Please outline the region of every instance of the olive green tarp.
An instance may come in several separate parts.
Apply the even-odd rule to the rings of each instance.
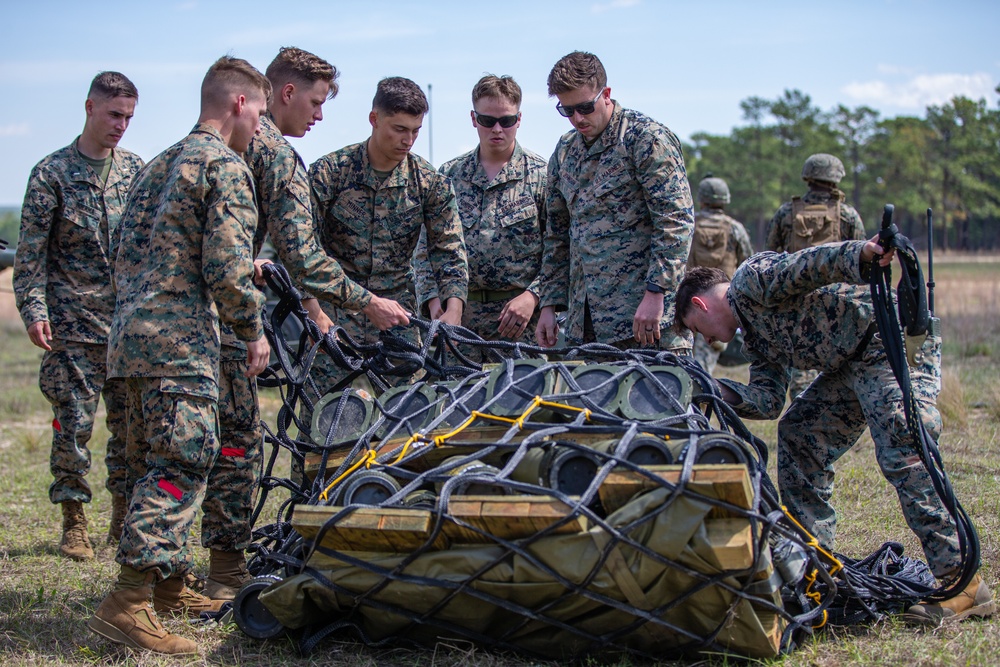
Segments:
[[[664,487],[638,495],[606,519],[607,525],[622,532],[618,538],[597,524],[584,532],[525,539],[515,548],[499,544],[456,546],[444,551],[426,551],[415,556],[367,554],[354,565],[342,561],[352,555],[319,547],[310,557],[307,570],[276,583],[260,594],[260,600],[286,629],[317,628],[339,621],[355,624],[371,642],[397,637],[430,645],[442,639],[461,638],[550,658],[564,658],[602,651],[636,651],[662,657],[706,651],[723,651],[753,658],[776,656],[785,619],[779,594],[769,591],[758,597],[746,594],[745,586],[770,571],[770,552],[766,541],[760,551],[760,524],[750,518],[752,564],[742,571],[725,571],[720,565],[704,523],[713,506],[693,495]]]

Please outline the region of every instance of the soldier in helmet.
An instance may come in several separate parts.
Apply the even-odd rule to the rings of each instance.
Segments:
[[[809,186],[805,195],[794,197],[780,206],[769,223],[766,235],[766,250],[777,252],[794,252],[825,243],[852,240],[866,240],[864,223],[856,210],[844,201],[846,196],[837,186],[846,173],[843,163],[835,156],[823,152],[808,157],[803,165],[802,178]],[[790,369],[789,396],[794,397],[813,381],[818,374],[815,370]]]
[[[699,184],[698,193],[701,209],[695,214],[695,228],[692,237],[692,244],[687,264],[688,269],[700,266],[722,269],[730,278],[738,265],[753,254],[751,242],[744,225],[726,214],[723,209],[730,201],[730,193],[727,183],[709,173]],[[703,336],[696,334],[693,353],[696,359],[709,373],[713,372],[720,355],[726,349],[727,343],[716,341],[709,345]]]

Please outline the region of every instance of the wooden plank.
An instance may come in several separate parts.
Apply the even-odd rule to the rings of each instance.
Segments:
[[[374,507],[359,509],[344,517],[327,531],[322,542],[323,546],[342,551],[411,552],[423,546],[429,538],[434,524],[433,514],[427,510],[404,508],[381,508]],[[307,539],[315,539],[323,526],[343,508],[333,506],[321,506],[299,505],[293,510],[292,527]],[[447,538],[439,533],[431,549],[446,549],[449,545]]]
[[[709,544],[712,550],[712,554],[719,568],[725,570],[743,570],[752,567],[754,551],[753,537],[750,522],[746,519],[710,519],[705,520],[704,524]]]
[[[751,509],[753,499],[753,492],[747,467],[742,464],[716,464],[712,465],[694,465],[687,488],[691,491],[709,498],[723,500],[743,509]],[[637,493],[657,488],[663,485],[639,473],[629,470],[619,469],[611,472],[598,491],[604,508],[610,513],[625,504]],[[644,468],[656,478],[670,484],[677,484],[680,479],[682,465],[650,466]],[[714,508],[710,516],[721,518],[734,515],[723,508]]]
[[[449,500],[448,514],[464,522],[486,531],[492,535],[507,540],[513,540],[529,537],[563,519],[572,510],[567,504],[548,496],[454,496]],[[449,521],[443,528],[453,542],[487,543],[492,540]],[[554,534],[576,533],[585,530],[584,524],[578,516],[555,530]]]

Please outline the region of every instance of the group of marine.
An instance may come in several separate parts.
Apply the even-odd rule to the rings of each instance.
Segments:
[[[870,425],[878,460],[936,576],[946,581],[960,567],[955,525],[931,487],[924,465],[910,451],[900,392],[872,325],[873,308],[864,277],[872,262],[892,259],[875,241],[865,241],[863,221],[836,186],[845,171],[839,159],[822,153],[807,158],[802,174],[809,191],[778,209],[768,231],[768,252],[753,255],[746,229],[723,211],[731,196],[724,180],[709,176],[698,184],[700,211],[695,213],[679,140],[666,126],[613,100],[604,67],[595,55],[577,50],[557,61],[547,78],[548,92],[573,128],[560,138],[548,162],[517,143],[522,89],[511,77],[486,75],[473,86],[470,119],[479,136],[479,146],[437,168],[410,152],[429,106],[422,90],[410,79],[389,76],[378,83],[370,114],[371,137],[321,157],[308,169],[286,138],[304,136],[338,92],[337,68],[300,48],[282,48],[263,75],[245,60],[226,55],[212,65],[202,82],[200,119],[188,135],[147,163],[118,146],[139,101],[135,85],[119,72],[100,72],[88,90],[84,131],[71,144],[43,159],[32,171],[22,210],[14,279],[16,301],[31,341],[43,350],[39,384],[54,410],[50,497],[64,512],[60,554],[79,561],[94,558],[83,507],[91,501],[89,441],[100,396],[108,409],[107,487],[114,501],[107,543],[117,545],[118,579],[87,625],[113,642],[166,654],[197,653],[197,643],[165,629],[157,615],[216,612],[248,578],[245,557],[262,454],[262,432],[254,377],[266,367],[270,350],[262,328],[261,251],[266,238],[305,296],[303,304],[324,333],[335,323],[357,340],[373,342],[379,332],[407,325],[414,314],[469,328],[484,338],[541,344],[602,342],[623,349],[651,346],[681,354],[694,354],[711,372],[721,348],[741,329],[751,368],[748,385],[720,379],[719,392],[745,418],[777,419],[791,383],[793,400],[778,425],[779,488],[790,513],[832,550],[837,519],[831,501],[835,462]],[[954,599],[912,606],[906,617],[928,625],[994,613],[991,593],[979,576]],[[940,338],[930,336],[913,380],[925,423],[939,433]],[[199,508],[203,510],[201,545],[209,549],[209,570],[198,592],[189,537]],[[312,371],[320,390],[330,389],[346,372],[321,355]]]

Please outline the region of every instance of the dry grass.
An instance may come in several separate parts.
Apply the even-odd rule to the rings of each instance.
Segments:
[[[143,667],[167,665],[344,665],[349,667],[407,665],[469,665],[509,667],[537,664],[460,644],[439,646],[436,650],[369,649],[346,637],[326,641],[311,657],[299,657],[290,639],[256,643],[232,627],[201,629],[172,620],[168,627],[199,642],[203,655],[182,660],[121,650],[88,632],[84,623],[110,587],[117,568],[112,549],[101,544],[96,562],[74,564],[57,556],[59,510],[47,502],[49,409],[37,391],[38,353],[27,342],[19,322],[0,322],[0,365],[0,478],[4,483],[0,515],[0,664],[22,667],[48,665],[124,665]],[[1000,392],[996,380],[1000,366],[999,262],[936,266],[938,313],[944,318],[945,374],[941,405],[946,425],[941,446],[956,492],[980,529],[984,577],[995,590],[1000,576],[1000,439]],[[1000,622],[967,623],[930,633],[917,632],[892,619],[873,626],[831,630],[818,635],[791,654],[765,663],[773,666],[993,665],[1000,651]],[[867,436],[840,461],[835,502],[840,512],[838,551],[853,556],[866,555],[888,539],[903,542],[909,555],[920,555],[919,547],[902,520],[894,493],[878,472]],[[95,465],[90,478],[96,497],[88,509],[94,537],[104,533],[111,509],[100,462],[107,433],[99,426],[93,437]],[[749,424],[772,448],[776,438],[774,421]],[[0,311],[11,313],[7,294],[0,291]],[[196,568],[205,569],[204,551],[196,548]],[[265,396],[265,414],[273,414],[277,402]],[[726,665],[737,662],[718,657],[703,664]],[[625,658],[615,664],[624,667],[638,663]]]

